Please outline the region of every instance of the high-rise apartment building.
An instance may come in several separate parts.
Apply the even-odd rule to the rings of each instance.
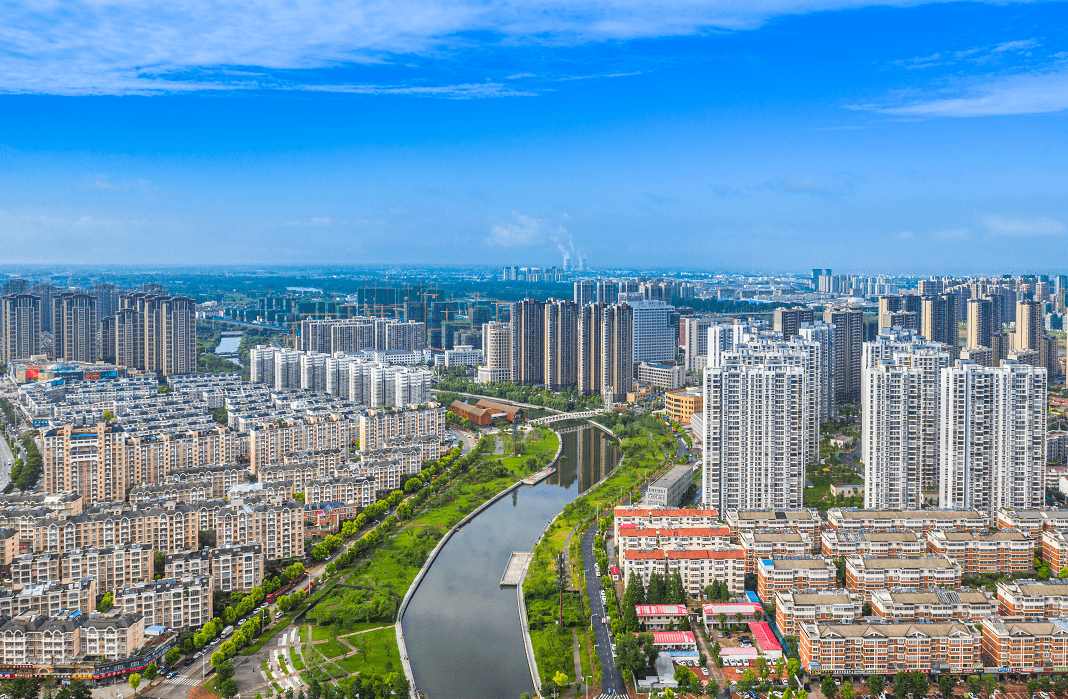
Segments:
[[[134,368],[172,376],[196,372],[195,301],[185,297],[173,297],[141,292],[123,295],[120,299],[121,307],[115,317],[114,332],[107,333],[114,338],[115,348],[114,356],[117,363]]]
[[[525,299],[512,305],[511,316],[513,381],[523,384],[544,384],[545,316],[545,303],[534,299]]]
[[[686,371],[701,371],[708,362],[708,329],[712,326],[726,321],[711,317],[691,316],[680,318],[679,329],[679,345],[682,350]]]
[[[946,344],[954,355],[959,344],[958,337],[958,301],[960,297],[954,293],[923,296],[923,305],[921,334],[930,341]]]
[[[545,386],[551,390],[556,390],[577,385],[579,356],[578,347],[578,318],[580,306],[573,301],[552,299],[545,303],[544,336],[545,347],[543,353],[545,364],[543,373]]]
[[[578,384],[580,392],[587,395],[599,393],[609,395],[614,402],[624,401],[627,393],[631,390],[634,372],[633,349],[633,308],[625,304],[606,305],[598,302],[580,309],[578,317]]]
[[[76,292],[64,292],[52,297],[53,340],[52,357],[68,361],[95,362],[101,359],[101,351],[96,297],[88,294]]]
[[[574,284],[574,302],[581,307],[597,301],[597,283],[592,281],[576,281]]]
[[[25,359],[41,353],[41,326],[40,297],[26,293],[18,293],[0,297],[0,336],[2,343],[0,358],[5,363],[20,359]]]
[[[818,363],[819,420],[820,424],[838,416],[836,393],[837,388],[836,369],[837,371],[836,346],[837,329],[832,325],[819,321],[801,324],[798,334],[800,339],[817,346]]]
[[[773,326],[775,331],[780,333],[784,340],[789,340],[797,334],[800,328],[803,323],[812,323],[814,318],[813,309],[806,307],[797,307],[793,308],[778,308],[773,311]]]
[[[922,490],[938,486],[940,372],[951,364],[951,356],[941,344],[925,342],[912,331],[884,329],[876,341],[864,344],[862,384],[862,459],[865,465],[865,509],[919,509],[923,503]]]
[[[1000,324],[995,322],[995,313],[997,308],[994,302],[988,298],[972,298],[967,300],[967,348],[989,348],[993,346],[991,336],[995,333],[1000,331]]]
[[[102,282],[95,285],[92,293],[97,299],[97,305],[98,317],[102,319],[116,314],[120,307],[119,296],[119,292],[115,284],[108,282]]]
[[[633,362],[674,362],[676,355],[676,342],[674,326],[672,320],[675,310],[673,306],[660,300],[648,300],[640,293],[620,293],[620,302],[632,306],[634,319],[633,338]]]
[[[759,509],[796,510],[802,507],[805,469],[812,436],[809,432],[812,414],[818,408],[803,366],[789,365],[785,359],[768,356],[762,364],[745,364],[741,358],[725,360],[722,366],[706,368],[704,378],[704,504],[722,511],[733,509]]]
[[[32,286],[29,292],[41,298],[41,328],[43,333],[49,333],[53,332],[52,314],[52,298],[61,291],[56,286],[46,283],[40,283]]]
[[[611,305],[617,303],[620,290],[619,282],[607,280],[597,281],[596,288],[596,302]]]
[[[900,327],[918,331],[920,327],[920,319],[922,312],[922,306],[921,297],[910,294],[905,295],[879,296],[879,330],[885,328]]]
[[[484,365],[478,369],[478,382],[484,383],[512,381],[512,333],[510,324],[495,321],[483,324],[482,343]]]
[[[943,293],[944,287],[944,282],[941,280],[930,279],[926,280],[920,280],[917,285],[917,288],[920,296],[937,295]]]
[[[0,295],[10,295],[30,293],[30,285],[27,280],[19,279],[12,279],[0,285]]]
[[[863,312],[859,309],[843,307],[829,307],[824,310],[823,322],[835,326],[835,362],[836,400],[840,403],[856,403],[860,398],[861,359],[863,339]]]
[[[1021,364],[1012,360],[1003,360],[1001,367],[985,367],[963,361],[941,371],[940,413],[940,506],[956,509],[981,509],[993,522],[999,508],[1036,509],[1043,507],[1045,495],[1045,463],[1044,458],[1047,400],[1047,376],[1045,368]]]

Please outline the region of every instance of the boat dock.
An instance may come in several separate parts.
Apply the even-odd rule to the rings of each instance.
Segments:
[[[524,569],[529,563],[533,556],[533,552],[512,552],[500,582],[500,586],[505,587],[511,587],[518,586],[521,580]]]
[[[524,485],[534,485],[547,478],[555,472],[556,468],[552,466],[547,466],[541,470],[521,480]]]

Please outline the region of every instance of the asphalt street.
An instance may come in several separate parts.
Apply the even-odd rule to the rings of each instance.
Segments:
[[[591,603],[596,649],[604,669],[601,690],[601,697],[617,695],[626,696],[627,692],[620,671],[615,665],[607,622],[601,602],[601,583],[597,568],[596,557],[593,549],[596,527],[592,525],[583,535],[581,543],[587,583],[587,592]]]

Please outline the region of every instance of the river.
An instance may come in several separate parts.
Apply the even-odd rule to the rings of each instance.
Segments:
[[[516,588],[498,586],[510,553],[531,550],[547,523],[559,511],[616,466],[620,455],[602,429],[588,427],[564,435],[558,472],[535,487],[521,487],[497,501],[460,530],[444,546],[411,599],[402,622],[405,640],[416,685],[430,699],[518,699],[521,693],[534,691],[522,640]]]
[[[237,354],[242,336],[238,335],[236,336],[223,336],[215,350],[214,353],[218,355],[235,355],[226,357],[230,361],[241,366],[241,360],[236,356]]]

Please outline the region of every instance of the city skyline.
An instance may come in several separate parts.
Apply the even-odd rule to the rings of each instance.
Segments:
[[[5,163],[0,223],[12,262],[163,264],[463,263],[475,256],[488,264],[553,264],[561,246],[583,253],[595,268],[644,264],[735,270],[789,268],[802,254],[835,268],[866,266],[873,272],[985,272],[1028,269],[1062,249],[1066,227],[1064,110],[1068,103],[1064,15],[1056,3],[1016,4],[780,4],[755,11],[744,4],[688,5],[658,11],[628,6],[499,8],[417,3],[403,11],[364,4],[337,18],[314,3],[299,17],[252,9],[199,12],[195,6],[92,9],[75,2],[67,18],[16,6],[2,35],[10,50],[0,80],[0,152]],[[91,32],[66,32],[70,21],[93,27]]]

